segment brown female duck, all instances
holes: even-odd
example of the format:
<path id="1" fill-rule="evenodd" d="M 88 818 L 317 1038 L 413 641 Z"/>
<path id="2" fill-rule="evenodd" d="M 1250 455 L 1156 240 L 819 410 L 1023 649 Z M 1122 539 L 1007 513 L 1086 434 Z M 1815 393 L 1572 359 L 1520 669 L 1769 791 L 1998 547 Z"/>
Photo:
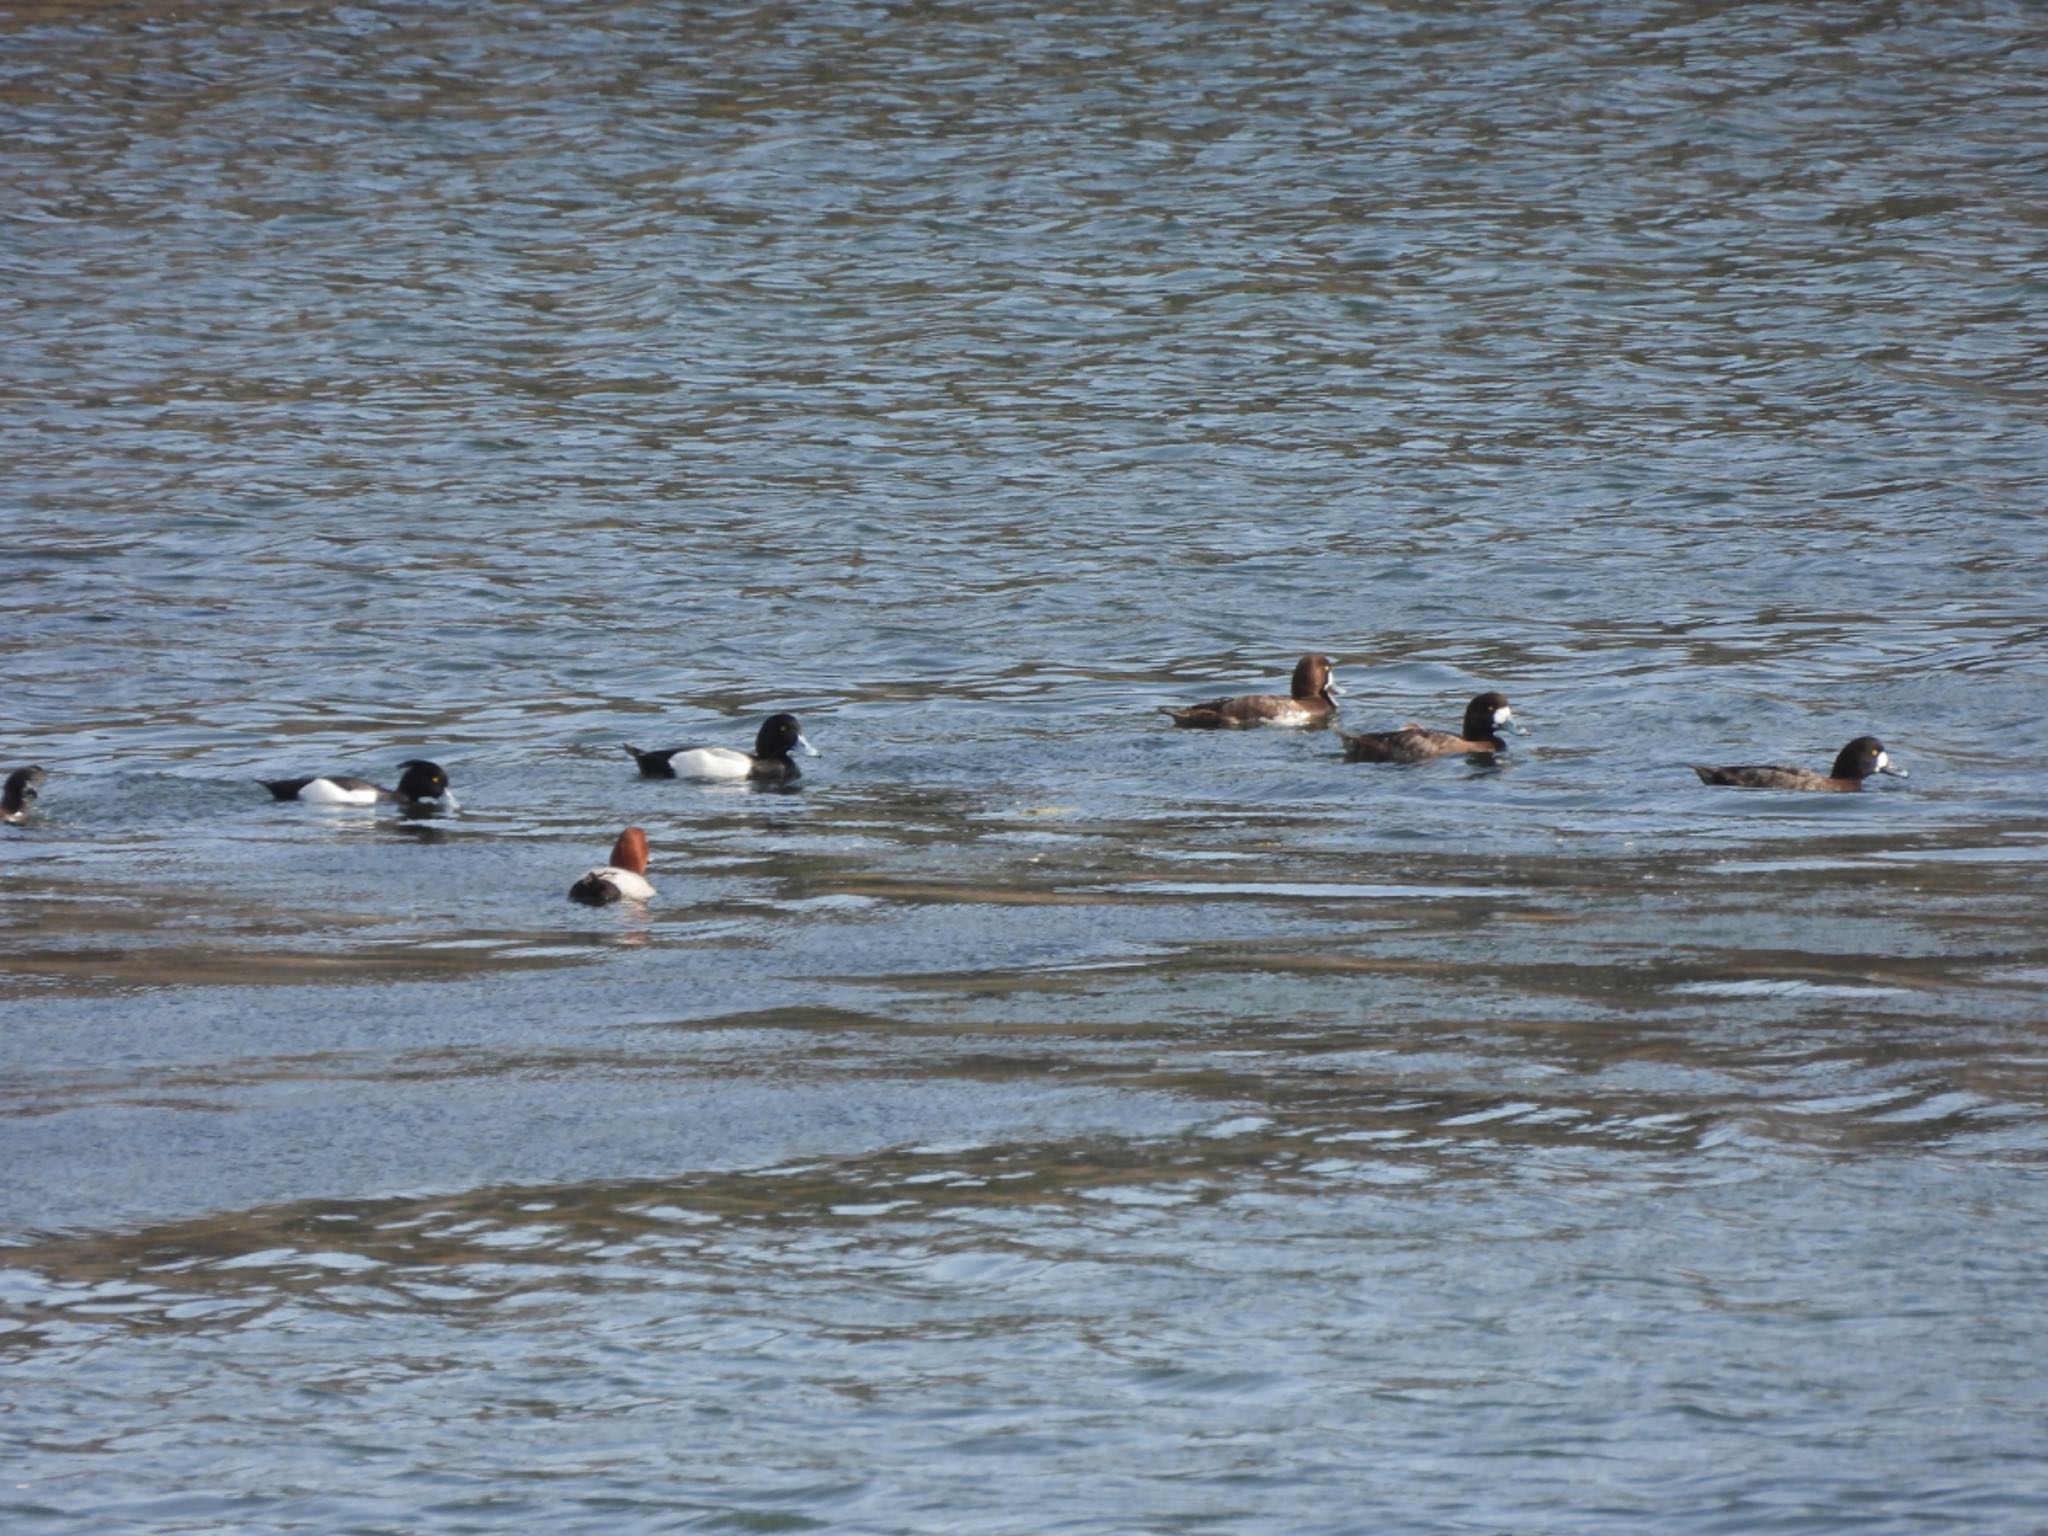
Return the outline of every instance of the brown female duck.
<path id="1" fill-rule="evenodd" d="M 1893 763 L 1881 741 L 1871 736 L 1861 736 L 1848 743 L 1839 753 L 1828 775 L 1787 766 L 1693 766 L 1701 781 L 1707 785 L 1823 792 L 1850 792 L 1862 790 L 1864 779 L 1875 773 L 1907 778 L 1907 770 Z"/>
<path id="2" fill-rule="evenodd" d="M 1336 699 L 1344 691 L 1333 682 L 1328 656 L 1312 652 L 1302 657 L 1294 669 L 1289 695 L 1259 694 L 1222 698 L 1184 707 L 1161 707 L 1177 726 L 1211 728 L 1243 727 L 1263 725 L 1310 726 L 1329 724 L 1337 713 Z"/>
<path id="3" fill-rule="evenodd" d="M 1395 731 L 1342 735 L 1346 760 L 1362 762 L 1411 763 L 1455 754 L 1497 754 L 1507 751 L 1507 744 L 1498 732 L 1514 719 L 1507 697 L 1498 692 L 1486 692 L 1472 699 L 1466 709 L 1461 730 L 1457 732 L 1427 728 L 1413 723 Z"/>

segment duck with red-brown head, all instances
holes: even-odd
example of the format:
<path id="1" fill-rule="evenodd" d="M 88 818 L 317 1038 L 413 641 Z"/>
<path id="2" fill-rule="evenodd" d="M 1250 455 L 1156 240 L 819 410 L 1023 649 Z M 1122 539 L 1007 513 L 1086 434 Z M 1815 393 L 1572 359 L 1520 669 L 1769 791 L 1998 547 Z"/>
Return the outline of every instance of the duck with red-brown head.
<path id="1" fill-rule="evenodd" d="M 1413 723 L 1393 731 L 1342 735 L 1346 760 L 1359 762 L 1412 763 L 1457 754 L 1492 756 L 1507 752 L 1507 743 L 1500 733 L 1514 722 L 1513 711 L 1505 694 L 1490 691 L 1477 696 L 1468 703 L 1459 732 L 1427 728 Z M 1513 725 L 1518 734 L 1527 734 L 1523 727 Z"/>
<path id="2" fill-rule="evenodd" d="M 1881 741 L 1873 736 L 1861 736 L 1849 742 L 1839 753 L 1827 775 L 1799 768 L 1775 765 L 1715 767 L 1692 765 L 1700 780 L 1707 785 L 1817 792 L 1860 792 L 1865 779 L 1876 773 L 1906 779 L 1907 770 L 1893 762 Z"/>
<path id="3" fill-rule="evenodd" d="M 1328 656 L 1310 652 L 1296 663 L 1288 695 L 1260 694 L 1226 697 L 1184 707 L 1160 707 L 1179 727 L 1232 728 L 1266 725 L 1296 727 L 1329 725 L 1335 718 L 1342 689 L 1334 683 Z"/>
<path id="4" fill-rule="evenodd" d="M 615 841 L 608 864 L 589 870 L 574 883 L 568 893 L 570 899 L 589 905 L 608 905 L 622 900 L 645 901 L 654 896 L 654 888 L 646 878 L 649 862 L 647 841 L 643 830 L 635 825 L 624 830 Z"/>

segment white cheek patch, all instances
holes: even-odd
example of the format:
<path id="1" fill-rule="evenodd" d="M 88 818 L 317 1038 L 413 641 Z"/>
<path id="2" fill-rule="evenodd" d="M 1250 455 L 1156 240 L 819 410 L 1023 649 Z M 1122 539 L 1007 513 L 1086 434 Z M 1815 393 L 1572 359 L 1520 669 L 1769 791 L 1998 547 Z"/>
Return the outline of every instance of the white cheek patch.
<path id="1" fill-rule="evenodd" d="M 1497 727 L 1508 723 L 1513 717 L 1511 707 L 1503 706 L 1495 711 L 1493 715 L 1493 724 Z"/>
<path id="2" fill-rule="evenodd" d="M 1891 766 L 1891 761 L 1887 752 L 1880 751 L 1877 756 L 1875 766 L 1880 773 Z"/>

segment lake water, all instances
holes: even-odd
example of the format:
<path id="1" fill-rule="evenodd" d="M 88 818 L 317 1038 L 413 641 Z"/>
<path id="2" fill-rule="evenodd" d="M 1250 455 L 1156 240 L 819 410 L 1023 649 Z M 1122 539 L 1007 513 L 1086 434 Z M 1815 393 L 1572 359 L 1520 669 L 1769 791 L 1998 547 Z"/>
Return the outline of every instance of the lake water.
<path id="1" fill-rule="evenodd" d="M 17 4 L 0 21 L 0 444 L 5 446 L 5 761 L 50 769 L 35 821 L 0 834 L 0 1519 L 8 1533 L 132 1532 L 2038 1532 L 2048 1525 L 2048 215 L 2048 30 L 2034 5 L 1086 6 L 245 3 Z M 1334 656 L 1350 729 L 1456 721 L 1468 695 L 1498 686 L 1531 727 L 1503 764 L 1347 765 L 1330 732 L 1175 732 L 1156 707 L 1277 686 L 1304 650 Z M 637 780 L 618 744 L 746 743 L 781 708 L 823 752 L 788 794 Z M 391 780 L 411 756 L 446 764 L 464 809 L 430 817 L 272 805 L 252 778 L 334 770 Z M 1840 797 L 1705 790 L 1688 762 L 1827 762 L 1869 731 L 1913 774 Z M 659 896 L 647 911 L 576 909 L 563 892 L 629 822 L 648 829 Z"/>

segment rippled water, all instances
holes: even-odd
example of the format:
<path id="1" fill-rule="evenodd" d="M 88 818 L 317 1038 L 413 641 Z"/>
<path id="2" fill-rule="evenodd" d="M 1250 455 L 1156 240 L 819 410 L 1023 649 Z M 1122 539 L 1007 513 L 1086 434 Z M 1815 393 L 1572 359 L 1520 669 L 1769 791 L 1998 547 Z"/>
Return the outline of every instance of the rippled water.
<path id="1" fill-rule="evenodd" d="M 2048 1522 L 2044 1340 L 2048 833 L 2048 220 L 2041 211 L 2048 34 L 2032 6 L 1089 7 L 226 4 L 17 5 L 0 20 L 0 358 L 7 758 L 51 773 L 0 867 L 0 1518 L 11 1531 L 2036 1531 Z M 1281 684 L 1304 649 L 1335 657 L 1350 728 L 1455 720 L 1479 687 L 1504 688 L 1533 729 L 1503 767 L 1346 765 L 1329 732 L 1176 733 L 1155 706 Z M 784 707 L 825 753 L 790 794 L 638 781 L 618 743 L 745 742 Z M 249 780 L 424 756 L 448 765 L 465 809 L 425 818 L 273 806 Z M 1868 730 L 1913 771 L 1857 797 L 1711 792 L 1688 762 L 1827 761 Z M 654 843 L 652 910 L 586 913 L 562 892 L 633 821 Z"/>

